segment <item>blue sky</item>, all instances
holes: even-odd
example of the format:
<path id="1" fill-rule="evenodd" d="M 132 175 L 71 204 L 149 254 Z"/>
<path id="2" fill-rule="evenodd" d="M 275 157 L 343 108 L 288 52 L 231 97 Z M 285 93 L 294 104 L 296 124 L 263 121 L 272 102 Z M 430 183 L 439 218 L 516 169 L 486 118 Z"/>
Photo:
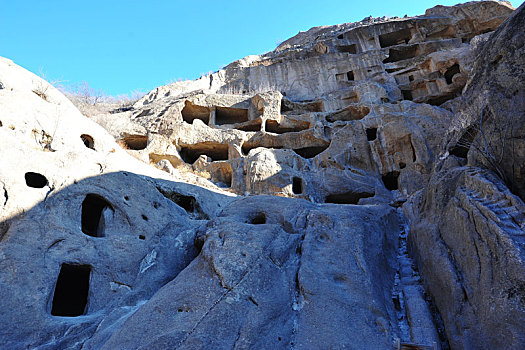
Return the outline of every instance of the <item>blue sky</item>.
<path id="1" fill-rule="evenodd" d="M 354 1 L 350 0 L 303 1 L 293 0 L 240 1 L 158 0 L 143 1 L 127 0 L 93 0 L 87 1 L 63 0 L 0 0 L 0 55 L 11 59 L 16 63 L 35 73 L 43 72 L 48 80 L 59 80 L 69 84 L 87 81 L 91 87 L 113 95 L 124 94 L 136 90 L 146 91 L 179 79 L 194 79 L 242 57 L 273 50 L 279 42 L 315 26 L 358 21 L 367 16 L 398 16 L 423 14 L 425 10 L 438 4 L 455 5 L 457 0 Z M 516 8 L 520 1 L 510 1 Z"/>

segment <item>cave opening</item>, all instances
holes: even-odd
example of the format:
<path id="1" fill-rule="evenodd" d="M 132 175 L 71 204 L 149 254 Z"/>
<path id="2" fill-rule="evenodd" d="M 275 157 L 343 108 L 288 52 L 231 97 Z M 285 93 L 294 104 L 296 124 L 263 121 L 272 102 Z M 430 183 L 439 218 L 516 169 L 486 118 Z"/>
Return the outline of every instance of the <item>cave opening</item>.
<path id="1" fill-rule="evenodd" d="M 205 155 L 211 158 L 212 161 L 228 160 L 228 144 L 223 144 L 209 141 L 194 144 L 184 145 L 181 144 L 180 156 L 185 162 L 189 164 L 193 164 L 201 155 Z"/>
<path id="2" fill-rule="evenodd" d="M 88 301 L 89 287 L 90 278 L 92 267 L 88 265 L 79 265 L 63 263 L 60 270 L 55 287 L 52 303 L 51 315 L 55 316 L 70 317 L 80 316 L 85 314 Z"/>
<path id="3" fill-rule="evenodd" d="M 410 90 L 401 90 L 402 95 L 404 100 L 413 100 L 412 91 Z"/>
<path id="4" fill-rule="evenodd" d="M 354 81 L 355 79 L 353 71 L 349 71 L 345 73 L 340 73 L 336 74 L 336 81 L 340 82 L 349 81 Z"/>
<path id="5" fill-rule="evenodd" d="M 142 150 L 146 148 L 148 143 L 148 136 L 146 135 L 128 135 L 119 140 L 124 144 L 124 147 L 131 150 Z"/>
<path id="6" fill-rule="evenodd" d="M 282 99 L 281 102 L 281 113 L 284 113 L 289 112 L 293 110 L 293 103 L 290 101 L 286 99 Z"/>
<path id="7" fill-rule="evenodd" d="M 444 93 L 443 95 L 432 98 L 430 98 L 425 102 L 431 105 L 438 106 L 439 106 L 448 101 L 457 97 L 461 92 L 461 90 L 456 89 L 453 91 L 448 93 Z"/>
<path id="8" fill-rule="evenodd" d="M 82 204 L 81 221 L 82 232 L 88 236 L 97 237 L 104 237 L 105 221 L 105 217 L 104 213 L 108 211 L 113 211 L 111 204 L 101 196 L 96 194 L 87 194 Z"/>
<path id="9" fill-rule="evenodd" d="M 193 213 L 195 210 L 196 201 L 195 197 L 179 194 L 170 197 L 175 203 L 189 213 Z"/>
<path id="10" fill-rule="evenodd" d="M 195 197 L 190 195 L 185 195 L 174 191 L 168 190 L 162 188 L 157 186 L 157 190 L 166 198 L 185 210 L 189 214 L 195 219 L 209 219 L 209 217 L 202 209 L 199 203 Z"/>
<path id="11" fill-rule="evenodd" d="M 467 159 L 468 153 L 473 142 L 478 132 L 476 125 L 470 125 L 466 130 L 459 139 L 457 143 L 450 149 L 449 148 L 449 153 L 455 156 L 462 158 Z"/>
<path id="12" fill-rule="evenodd" d="M 310 123 L 305 121 L 287 120 L 286 127 L 283 122 L 282 124 L 275 120 L 267 119 L 265 125 L 265 131 L 273 133 L 281 134 L 285 133 L 294 132 L 299 132 L 310 128 Z"/>
<path id="13" fill-rule="evenodd" d="M 313 158 L 328 148 L 328 144 L 324 146 L 318 146 L 306 147 L 297 149 L 293 149 L 294 152 L 300 156 L 304 158 Z"/>
<path id="14" fill-rule="evenodd" d="M 266 222 L 266 214 L 262 212 L 258 213 L 251 219 L 251 224 L 257 225 L 260 224 L 265 224 Z"/>
<path id="15" fill-rule="evenodd" d="M 458 63 L 455 64 L 448 68 L 444 74 L 445 79 L 447 84 L 449 85 L 453 83 L 453 76 L 460 73 L 460 68 Z"/>
<path id="16" fill-rule="evenodd" d="M 412 37 L 411 28 L 406 28 L 397 31 L 383 34 L 379 36 L 380 47 L 383 48 L 396 45 L 403 44 L 408 44 Z"/>
<path id="17" fill-rule="evenodd" d="M 338 51 L 340 52 L 352 54 L 356 54 L 357 52 L 357 45 L 355 44 L 352 44 L 348 45 L 341 45 L 337 46 Z"/>
<path id="18" fill-rule="evenodd" d="M 95 150 L 94 149 L 94 140 L 91 136 L 86 134 L 82 134 L 80 137 L 82 141 L 87 148 Z"/>
<path id="19" fill-rule="evenodd" d="M 397 171 L 392 171 L 382 176 L 382 180 L 386 188 L 391 191 L 393 190 L 397 190 L 399 186 L 398 182 L 398 178 L 400 173 Z"/>
<path id="20" fill-rule="evenodd" d="M 236 127 L 235 128 L 235 129 L 247 132 L 257 132 L 261 130 L 262 122 L 260 118 L 257 119 L 250 122 L 245 123 Z"/>
<path id="21" fill-rule="evenodd" d="M 210 109 L 207 107 L 196 105 L 189 101 L 185 101 L 185 105 L 181 112 L 183 120 L 191 125 L 195 119 L 200 119 L 204 124 L 208 125 L 210 117 Z"/>
<path id="22" fill-rule="evenodd" d="M 350 204 L 357 205 L 360 199 L 372 197 L 376 194 L 372 192 L 363 192 L 349 191 L 347 192 L 334 194 L 330 194 L 325 197 L 325 203 L 342 204 Z"/>
<path id="23" fill-rule="evenodd" d="M 303 192 L 303 182 L 302 178 L 298 177 L 293 177 L 292 182 L 292 192 L 295 194 L 302 194 Z"/>
<path id="24" fill-rule="evenodd" d="M 38 173 L 32 172 L 26 172 L 24 178 L 25 176 L 25 181 L 27 186 L 29 187 L 36 188 L 41 188 L 45 187 L 48 183 L 48 181 L 44 175 Z"/>
<path id="25" fill-rule="evenodd" d="M 370 141 L 374 141 L 377 137 L 377 128 L 367 128 L 366 131 L 367 140 Z"/>
<path id="26" fill-rule="evenodd" d="M 249 120 L 249 116 L 248 109 L 244 109 L 227 107 L 216 107 L 215 122 L 216 125 L 234 124 L 246 122 Z"/>
<path id="27" fill-rule="evenodd" d="M 418 46 L 416 45 L 413 45 L 409 46 L 404 46 L 392 48 L 389 49 L 389 54 L 388 58 L 384 59 L 382 63 L 387 63 L 396 62 L 416 57 L 418 54 Z"/>

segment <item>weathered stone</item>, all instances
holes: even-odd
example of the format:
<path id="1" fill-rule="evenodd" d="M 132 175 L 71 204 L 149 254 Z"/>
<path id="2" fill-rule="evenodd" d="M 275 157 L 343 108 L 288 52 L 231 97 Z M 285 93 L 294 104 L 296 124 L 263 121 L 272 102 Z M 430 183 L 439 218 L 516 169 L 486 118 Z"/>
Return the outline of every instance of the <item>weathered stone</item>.
<path id="1" fill-rule="evenodd" d="M 499 348 L 520 349 L 525 345 L 524 327 L 525 321 L 524 287 L 525 283 L 525 242 L 523 238 L 525 213 L 522 175 L 520 170 L 523 162 L 523 125 L 525 113 L 525 71 L 523 25 L 525 21 L 525 8 L 523 4 L 481 47 L 474 64 L 470 79 L 445 139 L 445 145 L 428 185 L 406 204 L 405 208 L 412 221 L 412 232 L 410 240 L 427 288 L 434 299 L 444 321 L 448 339 L 452 348 Z"/>
<path id="2" fill-rule="evenodd" d="M 467 80 L 473 57 L 470 40 L 480 34 L 494 29 L 512 11 L 508 3 L 489 1 L 480 4 L 469 3 L 455 7 L 435 7 L 424 16 L 389 20 L 377 20 L 315 28 L 286 41 L 274 51 L 260 56 L 249 56 L 233 63 L 215 73 L 192 82 L 183 82 L 157 88 L 135 104 L 134 110 L 101 121 L 117 139 L 130 129 L 151 131 L 148 148 L 137 155 L 143 160 L 156 162 L 164 156 L 176 167 L 189 168 L 177 160 L 173 144 L 181 155 L 192 148 L 200 150 L 184 161 L 191 166 L 200 154 L 206 154 L 211 162 L 219 161 L 229 163 L 233 179 L 225 181 L 226 164 L 218 167 L 201 163 L 192 169 L 199 173 L 206 169 L 212 181 L 229 184 L 232 191 L 238 193 L 293 195 L 286 187 L 294 172 L 281 169 L 278 177 L 265 176 L 253 177 L 252 173 L 240 170 L 253 167 L 244 163 L 258 160 L 249 157 L 249 151 L 258 147 L 273 149 L 292 149 L 303 158 L 312 160 L 308 167 L 314 174 L 326 167 L 349 168 L 379 180 L 391 173 L 398 174 L 401 190 L 408 195 L 421 188 L 428 178 L 438 144 L 451 116 L 448 111 L 421 104 L 441 105 L 459 95 Z M 368 141 L 360 135 L 375 129 L 376 138 Z M 314 201 L 323 201 L 323 194 L 311 196 Z M 348 135 L 348 125 L 353 125 L 352 135 Z M 342 172 L 339 181 L 349 181 Z M 128 126 L 121 127 L 126 117 Z M 115 119 L 115 126 L 109 125 Z"/>
<path id="3" fill-rule="evenodd" d="M 200 237 L 204 242 L 201 254 L 176 278 L 164 287 L 125 322 L 123 326 L 109 339 L 104 348 L 217 348 L 261 348 L 271 346 L 282 348 L 293 346 L 300 348 L 343 347 L 356 348 L 389 348 L 391 340 L 391 316 L 393 312 L 389 291 L 392 287 L 395 236 L 386 232 L 399 228 L 394 211 L 379 207 L 345 207 L 343 215 L 334 212 L 335 205 L 317 207 L 302 201 L 269 197 L 248 197 L 232 203 L 224 210 L 219 218 L 210 221 Z M 263 214 L 266 222 L 255 220 Z M 161 332 L 151 332 L 152 325 Z M 379 215 L 383 220 L 374 220 Z M 383 257 L 377 261 L 374 256 Z"/>
<path id="4" fill-rule="evenodd" d="M 508 2 L 482 1 L 429 9 L 424 16 L 400 18 L 368 18 L 360 22 L 312 28 L 282 43 L 274 52 L 241 59 L 210 75 L 154 89 L 131 108 L 93 117 L 102 127 L 82 116 L 68 100 L 50 85 L 4 58 L 0 62 L 0 208 L 0 343 L 7 348 L 137 349 L 194 348 L 315 348 L 386 349 L 402 343 L 458 348 L 523 348 L 525 343 L 523 291 L 525 273 L 523 231 L 525 217 L 522 182 L 523 48 L 523 6 L 513 14 Z M 428 306 L 429 296 L 437 308 Z M 441 333 L 440 316 L 446 331 Z"/>

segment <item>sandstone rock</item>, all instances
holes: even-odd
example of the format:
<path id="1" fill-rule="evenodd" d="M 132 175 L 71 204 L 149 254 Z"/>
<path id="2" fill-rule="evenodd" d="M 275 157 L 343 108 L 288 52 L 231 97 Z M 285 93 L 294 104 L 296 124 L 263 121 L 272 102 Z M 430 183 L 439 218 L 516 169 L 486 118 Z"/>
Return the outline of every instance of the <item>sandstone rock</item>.
<path id="1" fill-rule="evenodd" d="M 363 348 L 386 348 L 390 347 L 392 306 L 389 291 L 393 284 L 392 273 L 394 235 L 387 233 L 398 226 L 394 211 L 379 207 L 342 208 L 344 215 L 334 214 L 334 206 L 316 207 L 304 201 L 266 197 L 248 197 L 233 203 L 223 211 L 220 217 L 209 222 L 200 237 L 204 242 L 201 254 L 176 278 L 162 289 L 124 323 L 102 348 L 218 348 L 265 348 L 269 346 L 307 348 L 338 347 Z M 150 332 L 153 324 L 161 332 Z M 382 220 L 371 219 L 381 214 Z M 366 262 L 375 260 L 372 266 Z"/>
<path id="2" fill-rule="evenodd" d="M 207 188 L 179 182 L 184 177 L 174 170 L 170 176 L 131 157 L 100 127 L 82 116 L 50 85 L 46 99 L 32 92 L 30 83 L 33 76 L 7 60 L 1 60 L 2 81 L 8 86 L 0 94 L 1 113 L 0 149 L 4 149 L 0 174 L 2 191 L 0 258 L 1 325 L 0 338 L 6 348 L 112 348 L 161 347 L 181 344 L 185 347 L 232 346 L 236 342 L 245 346 L 277 346 L 318 347 L 324 343 L 353 345 L 360 336 L 359 346 L 387 347 L 398 332 L 390 295 L 395 273 L 395 244 L 399 227 L 398 214 L 386 205 L 360 206 L 316 205 L 303 200 L 255 196 L 238 199 L 210 184 Z M 159 317 L 153 329 L 150 322 Z M 344 338 L 338 325 L 344 325 Z M 267 329 L 261 338 L 261 327 Z M 32 132 L 38 125 L 40 132 Z"/>
<path id="3" fill-rule="evenodd" d="M 155 89 L 128 110 L 92 118 L 105 128 L 84 117 L 55 88 L 6 59 L 0 59 L 0 251 L 0 343 L 7 348 L 137 349 L 194 348 L 316 348 L 387 349 L 397 342 L 456 348 L 522 348 L 524 344 L 523 251 L 524 206 L 521 181 L 522 41 L 523 6 L 490 35 L 513 11 L 507 2 L 483 1 L 430 9 L 422 16 L 407 18 L 368 18 L 360 22 L 313 28 L 286 41 L 269 54 L 245 57 L 208 76 Z M 484 139 L 503 157 L 495 168 L 482 152 Z M 502 120 L 511 122 L 511 131 L 500 148 L 497 137 Z M 470 138 L 485 107 L 490 106 L 480 132 Z M 438 310 L 430 308 L 425 293 L 430 296 Z M 439 334 L 441 316 L 446 331 Z"/>
<path id="4" fill-rule="evenodd" d="M 500 348 L 519 349 L 525 346 L 524 328 L 525 314 L 523 287 L 525 283 L 524 242 L 524 196 L 521 171 L 523 160 L 523 144 L 524 91 L 523 26 L 525 18 L 525 8 L 523 4 L 481 47 L 460 105 L 456 110 L 454 121 L 445 137 L 445 146 L 428 185 L 404 206 L 412 221 L 412 232 L 410 240 L 427 288 L 435 300 L 444 321 L 448 339 L 452 348 Z"/>
<path id="5" fill-rule="evenodd" d="M 192 185 L 176 183 L 163 172 L 147 165 L 126 154 L 101 127 L 81 115 L 66 98 L 46 82 L 2 58 L 0 62 L 0 77 L 6 88 L 0 91 L 1 148 L 0 185 L 0 266 L 1 313 L 0 340 L 5 348 L 77 348 L 94 334 L 101 322 L 111 325 L 124 313 L 134 309 L 187 266 L 199 250 L 194 246 L 194 232 L 191 217 L 183 208 L 185 196 L 202 203 L 200 210 L 212 217 L 230 198 L 227 192 L 216 198 L 215 192 L 205 191 Z M 63 312 L 68 305 L 67 299 L 55 300 L 54 294 L 60 274 L 64 275 L 66 285 L 89 281 L 89 291 L 85 307 Z M 178 204 L 176 198 L 169 193 L 177 193 L 181 199 Z M 84 313 L 80 317 L 62 317 Z"/>
<path id="6" fill-rule="evenodd" d="M 507 3 L 489 1 L 478 4 L 470 3 L 453 7 L 436 7 L 423 16 L 391 20 L 383 19 L 314 28 L 286 41 L 274 51 L 260 56 L 250 56 L 235 62 L 217 72 L 192 82 L 183 82 L 157 88 L 135 104 L 135 110 L 98 119 L 117 138 L 124 139 L 135 130 L 149 131 L 147 148 L 135 153 L 143 160 L 157 162 L 161 159 L 168 159 L 174 167 L 205 174 L 213 181 L 237 194 L 272 194 L 288 196 L 296 195 L 290 188 L 297 172 L 323 173 L 325 168 L 345 169 L 379 181 L 392 178 L 386 189 L 399 189 L 407 196 L 421 188 L 426 181 L 435 158 L 435 152 L 451 116 L 449 111 L 424 104 L 441 105 L 459 95 L 466 82 L 473 55 L 470 40 L 480 34 L 492 30 L 508 16 L 512 9 Z M 262 170 L 268 174 L 255 176 L 249 169 L 262 168 L 250 162 L 260 162 L 259 158 L 249 155 L 250 149 L 266 148 L 265 161 L 279 158 L 279 166 Z M 322 188 L 324 180 L 312 178 L 310 182 L 322 186 L 302 197 L 324 203 L 325 196 L 334 194 L 332 188 Z M 278 149 L 294 150 L 299 156 L 286 156 L 286 167 Z M 354 181 L 343 172 L 334 173 L 340 183 Z M 207 158 L 192 166 L 203 153 Z"/>

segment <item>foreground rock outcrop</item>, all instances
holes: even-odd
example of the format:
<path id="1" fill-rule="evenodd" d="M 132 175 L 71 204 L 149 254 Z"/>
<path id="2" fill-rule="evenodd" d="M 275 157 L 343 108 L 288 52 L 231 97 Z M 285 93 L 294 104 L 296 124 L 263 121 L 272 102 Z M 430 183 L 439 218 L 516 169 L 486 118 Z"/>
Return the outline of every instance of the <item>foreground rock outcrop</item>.
<path id="1" fill-rule="evenodd" d="M 397 233 L 401 228 L 396 210 L 384 205 L 338 208 L 336 204 L 319 206 L 303 200 L 264 196 L 236 198 L 228 194 L 177 182 L 165 173 L 145 165 L 127 154 L 97 125 L 83 117 L 49 85 L 43 97 L 33 92 L 35 77 L 3 58 L 2 63 L 2 128 L 1 149 L 10 149 L 2 159 L 2 222 L 0 282 L 2 319 L 0 336 L 6 348 L 99 348 L 234 347 L 260 347 L 264 345 L 318 347 L 330 342 L 334 345 L 353 344 L 359 335 L 362 347 L 388 347 L 397 332 L 391 293 L 394 282 Z M 50 135 L 42 146 L 40 135 Z M 29 130 L 37 126 L 43 128 L 37 132 Z"/>
<path id="2" fill-rule="evenodd" d="M 407 343 L 440 348 L 519 349 L 525 346 L 524 264 L 523 119 L 525 115 L 523 41 L 524 5 L 515 11 L 506 1 L 479 1 L 450 7 L 438 6 L 415 18 L 369 18 L 360 22 L 313 28 L 284 42 L 274 52 L 243 58 L 208 76 L 155 89 L 130 108 L 94 117 L 97 124 L 85 117 L 52 86 L 6 59 L 0 59 L 0 313 L 0 343 L 7 348 L 137 349 L 212 348 L 386 349 Z"/>
<path id="3" fill-rule="evenodd" d="M 471 77 L 455 116 L 454 124 L 445 138 L 443 156 L 437 163 L 427 186 L 413 197 L 409 212 L 412 219 L 412 251 L 416 255 L 428 289 L 434 298 L 444 320 L 449 341 L 453 348 L 522 348 L 525 343 L 525 214 L 523 182 L 524 171 L 525 73 L 525 38 L 523 34 L 525 19 L 525 9 L 523 4 L 481 47 L 472 71 Z"/>

